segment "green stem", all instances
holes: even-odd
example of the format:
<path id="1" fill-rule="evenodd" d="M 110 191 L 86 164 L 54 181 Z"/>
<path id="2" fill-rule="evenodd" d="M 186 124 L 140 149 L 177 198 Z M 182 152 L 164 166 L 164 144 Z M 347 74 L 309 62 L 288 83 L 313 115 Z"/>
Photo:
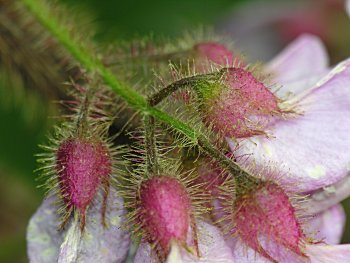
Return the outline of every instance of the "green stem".
<path id="1" fill-rule="evenodd" d="M 94 52 L 89 50 L 82 42 L 74 39 L 64 26 L 63 26 L 56 20 L 54 16 L 50 16 L 49 13 L 48 8 L 37 0 L 21 0 L 30 11 L 49 32 L 57 39 L 60 44 L 64 46 L 67 50 L 77 61 L 81 63 L 86 70 L 90 72 L 97 72 L 108 86 L 125 101 L 136 110 L 140 111 L 144 114 L 148 114 L 169 125 L 183 134 L 194 142 L 197 142 L 197 133 L 188 126 L 169 115 L 153 107 L 149 107 L 146 99 L 134 90 L 117 79 L 110 70 L 106 68 L 99 60 L 91 56 Z"/>
<path id="2" fill-rule="evenodd" d="M 21 0 L 30 11 L 39 21 L 68 51 L 77 61 L 81 63 L 86 70 L 90 72 L 98 73 L 107 85 L 118 95 L 136 110 L 138 110 L 142 113 L 153 117 L 171 127 L 184 135 L 195 143 L 200 145 L 205 152 L 216 159 L 225 166 L 234 174 L 246 175 L 244 177 L 253 178 L 250 174 L 244 170 L 214 147 L 213 147 L 203 134 L 194 130 L 186 124 L 178 120 L 166 113 L 156 108 L 149 106 L 148 101 L 134 90 L 117 79 L 112 72 L 103 65 L 100 60 L 90 55 L 93 54 L 81 41 L 74 39 L 64 26 L 57 21 L 54 16 L 49 15 L 49 11 L 47 7 L 38 0 Z M 152 105 L 158 104 L 156 102 L 168 96 L 174 87 L 169 87 L 167 92 L 155 99 Z M 183 82 L 190 81 L 188 79 Z M 200 78 L 201 74 L 197 77 Z"/>
<path id="3" fill-rule="evenodd" d="M 217 78 L 217 74 L 213 73 L 209 74 L 202 74 L 188 77 L 184 78 L 181 79 L 172 83 L 166 87 L 160 90 L 156 93 L 149 97 L 148 101 L 149 105 L 153 107 L 157 105 L 166 98 L 173 93 L 180 89 L 187 87 L 195 88 L 197 86 L 196 84 L 200 81 L 210 81 L 214 76 L 215 80 Z"/>

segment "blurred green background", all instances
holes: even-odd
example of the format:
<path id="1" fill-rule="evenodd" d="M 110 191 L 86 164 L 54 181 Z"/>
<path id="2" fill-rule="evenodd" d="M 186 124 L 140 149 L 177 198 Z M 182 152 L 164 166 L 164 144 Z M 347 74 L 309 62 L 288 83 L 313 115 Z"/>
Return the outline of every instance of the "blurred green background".
<path id="1" fill-rule="evenodd" d="M 280 50 L 284 44 L 303 32 L 310 32 L 320 35 L 327 45 L 333 63 L 350 55 L 350 29 L 348 19 L 342 9 L 342 1 L 329 0 L 301 1 L 261 1 L 203 0 L 199 1 L 187 0 L 166 1 L 162 0 L 144 1 L 140 0 L 118 1 L 76 0 L 60 0 L 75 12 L 83 11 L 92 15 L 91 23 L 97 28 L 96 41 L 104 42 L 129 39 L 150 35 L 170 37 L 180 36 L 184 30 L 190 30 L 200 26 L 212 26 L 216 31 L 236 40 L 239 47 L 250 47 L 245 50 L 247 55 L 252 54 L 251 59 L 267 59 Z M 28 220 L 40 203 L 43 195 L 42 190 L 37 188 L 36 176 L 33 170 L 37 167 L 34 154 L 40 152 L 38 144 L 47 142 L 46 136 L 54 123 L 54 119 L 47 117 L 57 114 L 54 103 L 43 101 L 41 97 L 21 91 L 9 91 L 6 83 L 0 76 L 0 262 L 12 263 L 27 262 L 26 256 L 25 231 Z M 250 37 L 258 32 L 265 32 L 262 38 L 265 47 L 250 45 Z M 344 238 L 344 242 L 350 242 L 350 229 L 348 225 Z M 262 2 L 264 6 L 270 6 L 270 12 L 260 10 Z M 350 200 L 343 203 L 350 215 Z M 310 10 L 316 14 L 310 23 Z M 290 14 L 298 14 L 297 20 Z"/>

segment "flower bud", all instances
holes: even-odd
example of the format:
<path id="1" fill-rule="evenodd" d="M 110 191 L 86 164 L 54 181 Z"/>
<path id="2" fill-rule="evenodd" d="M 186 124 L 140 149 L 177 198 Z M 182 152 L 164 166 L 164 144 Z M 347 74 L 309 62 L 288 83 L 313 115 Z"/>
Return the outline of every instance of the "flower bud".
<path id="1" fill-rule="evenodd" d="M 194 49 L 196 53 L 196 57 L 199 61 L 204 60 L 208 60 L 222 66 L 229 65 L 230 67 L 233 63 L 233 61 L 234 57 L 232 52 L 223 45 L 219 43 L 213 42 L 202 42 L 204 43 L 199 43 L 194 46 L 193 49 Z"/>
<path id="2" fill-rule="evenodd" d="M 162 249 L 167 252 L 169 250 L 171 241 L 177 240 L 180 243 L 186 243 L 187 236 L 191 221 L 191 200 L 185 188 L 176 178 L 168 176 L 157 176 L 142 182 L 139 188 L 138 210 L 139 209 L 138 219 L 143 226 L 146 232 L 147 238 L 150 243 L 159 243 Z"/>
<path id="3" fill-rule="evenodd" d="M 255 78 L 251 72 L 241 68 L 228 68 L 222 70 L 223 74 L 220 80 L 215 81 L 199 82 L 197 90 L 201 104 L 200 108 L 202 113 L 204 113 L 205 122 L 213 128 L 217 132 L 227 137 L 239 138 L 248 137 L 264 133 L 264 128 L 273 115 L 280 112 L 277 97 L 262 83 Z"/>
<path id="4" fill-rule="evenodd" d="M 263 256 L 275 262 L 273 251 L 270 251 L 272 246 L 282 246 L 299 255 L 304 256 L 301 247 L 302 242 L 304 239 L 304 235 L 302 231 L 301 226 L 296 216 L 296 211 L 286 193 L 281 187 L 274 183 L 270 182 L 266 182 L 253 190 L 239 197 L 235 201 L 233 219 L 237 232 L 245 243 Z M 264 240 L 271 244 L 260 243 Z"/>
<path id="5" fill-rule="evenodd" d="M 62 142 L 59 146 L 56 153 L 56 167 L 61 193 L 67 206 L 78 209 L 84 218 L 87 208 L 93 199 L 102 179 L 108 177 L 111 173 L 112 167 L 110 155 L 106 147 L 101 141 L 81 138 L 69 138 Z"/>

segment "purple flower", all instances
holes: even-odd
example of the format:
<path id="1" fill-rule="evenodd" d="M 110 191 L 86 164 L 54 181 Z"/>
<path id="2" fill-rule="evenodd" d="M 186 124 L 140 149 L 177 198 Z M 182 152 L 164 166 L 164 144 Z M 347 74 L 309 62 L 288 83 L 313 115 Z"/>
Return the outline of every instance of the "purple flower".
<path id="1" fill-rule="evenodd" d="M 304 35 L 291 44 L 285 51 L 266 66 L 266 70 L 272 73 L 275 80 L 283 85 L 276 94 L 283 99 L 283 107 L 291 109 L 295 114 L 284 119 L 276 119 L 267 126 L 268 137 L 261 135 L 229 142 L 242 165 L 250 165 L 253 161 L 259 168 L 270 164 L 283 176 L 279 176 L 277 182 L 282 188 L 270 183 L 255 190 L 240 200 L 234 208 L 232 218 L 235 225 L 231 232 L 236 233 L 235 237 L 229 234 L 225 235 L 212 225 L 202 223 L 198 230 L 200 258 L 176 244 L 172 245 L 167 262 L 291 262 L 350 262 L 350 245 L 338 245 L 344 228 L 345 214 L 338 202 L 350 194 L 350 189 L 347 177 L 350 159 L 348 148 L 350 140 L 350 123 L 349 118 L 350 114 L 350 60 L 344 61 L 329 71 L 328 58 L 322 43 L 316 37 Z M 157 262 L 156 257 L 147 243 L 142 243 L 138 250 L 135 262 Z M 298 215 L 289 193 L 311 193 L 311 199 L 300 206 Z M 204 232 L 215 245 L 207 245 L 201 237 Z M 309 215 L 315 215 L 312 219 L 305 220 Z M 268 174 L 265 179 L 272 181 Z M 228 245 L 232 253 L 227 252 Z"/>
<path id="2" fill-rule="evenodd" d="M 30 220 L 27 231 L 27 248 L 29 261 L 35 263 L 47 263 L 60 262 L 65 263 L 82 262 L 86 263 L 89 262 L 120 263 L 124 261 L 128 253 L 130 242 L 129 234 L 121 229 L 121 223 L 123 219 L 123 202 L 121 198 L 117 196 L 115 191 L 111 189 L 107 204 L 108 204 L 106 216 L 107 227 L 104 227 L 101 222 L 101 209 L 102 202 L 96 198 L 87 212 L 85 231 L 81 232 L 78 221 L 73 217 L 64 230 L 59 230 L 59 226 L 61 222 L 60 217 L 57 211 L 57 204 L 58 198 L 54 195 L 47 197 Z"/>
<path id="3" fill-rule="evenodd" d="M 270 136 L 254 136 L 247 139 L 238 139 L 236 143 L 228 140 L 237 157 L 250 155 L 249 159 L 259 166 L 263 166 L 269 163 L 285 174 L 279 180 L 284 185 L 293 185 L 294 192 L 310 192 L 334 184 L 347 177 L 350 167 L 350 153 L 349 149 L 350 141 L 350 122 L 349 118 L 350 110 L 350 60 L 344 61 L 328 72 L 323 78 L 319 79 L 319 74 L 327 70 L 327 58 L 321 43 L 316 37 L 302 36 L 266 67 L 276 73 L 276 79 L 284 86 L 279 90 L 279 95 L 290 96 L 283 103 L 283 107 L 289 108 L 295 112 L 291 117 L 275 119 L 266 127 L 265 132 Z M 243 166 L 246 162 L 246 158 L 238 158 Z M 305 89 L 308 85 L 314 83 L 309 89 Z"/>
<path id="4" fill-rule="evenodd" d="M 266 67 L 273 75 L 276 80 L 284 86 L 276 93 L 285 99 L 283 107 L 288 107 L 297 114 L 283 119 L 276 119 L 267 126 L 266 131 L 269 136 L 253 136 L 248 139 L 227 140 L 237 156 L 238 161 L 245 167 L 253 162 L 257 167 L 273 166 L 284 175 L 278 177 L 278 182 L 290 191 L 298 193 L 308 193 L 312 196 L 309 201 L 301 205 L 305 215 L 318 214 L 315 218 L 304 225 L 304 233 L 311 238 L 314 230 L 313 239 L 335 244 L 339 242 L 344 224 L 344 213 L 340 205 L 335 205 L 340 201 L 350 195 L 350 186 L 348 173 L 350 169 L 350 118 L 350 60 L 346 60 L 332 69 L 328 70 L 328 60 L 322 43 L 315 37 L 304 35 L 299 38 L 271 62 Z M 282 242 L 270 241 L 271 237 L 262 233 L 257 239 L 263 249 L 274 260 L 284 262 L 350 262 L 350 245 L 337 245 L 315 244 L 309 241 L 302 245 L 304 254 L 308 257 L 302 257 L 293 252 Z M 231 247 L 238 262 L 271 262 L 261 253 L 257 253 L 258 249 L 247 248 L 247 242 L 241 238 L 230 239 Z M 319 77 L 326 71 L 330 71 L 325 76 Z"/>
<path id="5" fill-rule="evenodd" d="M 224 262 L 235 262 L 234 259 L 233 254 L 229 246 L 226 242 L 220 230 L 216 227 L 208 223 L 202 221 L 198 221 L 197 228 L 198 242 L 200 257 L 196 256 L 194 251 L 191 252 L 180 246 L 175 242 L 172 244 L 170 252 L 167 258 L 167 263 L 201 263 Z M 149 243 L 142 242 L 140 245 L 136 254 L 134 263 L 153 263 L 158 262 L 156 255 L 151 249 Z"/>

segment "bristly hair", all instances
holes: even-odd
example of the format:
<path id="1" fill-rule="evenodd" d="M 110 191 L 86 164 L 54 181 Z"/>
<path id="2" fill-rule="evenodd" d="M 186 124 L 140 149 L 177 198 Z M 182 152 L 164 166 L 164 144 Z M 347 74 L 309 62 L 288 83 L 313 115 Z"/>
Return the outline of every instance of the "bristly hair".
<path id="1" fill-rule="evenodd" d="M 269 163 L 262 167 L 258 167 L 253 163 L 249 163 L 247 169 L 252 174 L 261 182 L 257 185 L 248 185 L 242 186 L 249 189 L 240 194 L 241 187 L 237 187 L 234 177 L 229 177 L 220 188 L 219 208 L 217 207 L 220 217 L 216 218 L 216 224 L 225 234 L 236 238 L 240 238 L 234 218 L 240 209 L 239 208 L 242 204 L 236 202 L 242 198 L 247 198 L 247 196 L 252 195 L 256 190 L 265 185 L 274 185 L 278 188 L 281 189 L 288 198 L 290 204 L 294 211 L 294 215 L 299 225 L 301 233 L 303 233 L 303 228 L 306 222 L 312 218 L 312 215 L 308 215 L 300 206 L 300 203 L 307 202 L 308 196 L 298 194 L 292 191 L 293 187 L 292 185 L 286 185 L 282 186 L 279 181 L 279 178 L 283 176 L 273 164 Z M 310 243 L 314 242 L 311 237 L 307 237 L 302 234 L 299 245 L 300 245 L 302 256 L 304 256 L 302 250 L 305 243 Z M 262 248 L 255 253 L 260 253 L 274 262 L 276 261 Z"/>
<path id="2" fill-rule="evenodd" d="M 130 165 L 128 169 L 124 172 L 123 176 L 118 177 L 119 185 L 118 184 L 119 193 L 124 199 L 126 209 L 128 210 L 127 219 L 124 227 L 130 231 L 137 243 L 141 240 L 145 241 L 149 240 L 149 235 L 145 229 L 144 222 L 140 221 L 140 215 L 141 211 L 139 205 L 139 200 L 140 188 L 143 183 L 153 178 L 165 176 L 175 178 L 185 189 L 189 197 L 191 204 L 191 229 L 196 236 L 196 220 L 201 217 L 209 210 L 203 204 L 208 201 L 209 196 L 199 190 L 199 185 L 194 182 L 197 176 L 195 169 L 184 171 L 182 164 L 182 148 L 175 144 L 172 137 L 168 135 L 164 135 L 164 129 L 156 125 L 155 129 L 157 161 L 159 166 L 157 173 L 148 173 L 146 165 L 146 155 L 144 143 L 145 139 L 144 130 L 134 131 L 131 135 L 137 143 L 130 149 L 129 153 L 124 156 Z M 157 241 L 151 244 L 152 250 L 161 261 L 165 259 L 166 256 L 160 247 Z M 194 240 L 196 248 L 194 253 L 198 252 L 197 240 L 195 235 Z M 182 244 L 188 249 L 193 251 L 192 247 L 186 247 L 186 244 Z"/>
<path id="3" fill-rule="evenodd" d="M 132 85 L 136 89 L 145 95 L 149 95 L 151 91 L 150 88 L 155 85 L 154 74 L 161 76 L 168 84 L 172 79 L 172 72 L 168 69 L 169 64 L 174 64 L 179 65 L 188 63 L 193 64 L 193 49 L 196 44 L 207 42 L 214 42 L 221 43 L 230 49 L 234 51 L 232 40 L 219 36 L 214 33 L 212 29 L 205 29 L 201 27 L 194 31 L 186 32 L 180 37 L 172 39 L 149 36 L 142 39 L 114 43 L 106 48 L 102 52 L 104 59 L 104 64 L 110 67 L 115 73 L 120 78 Z M 234 52 L 241 58 L 244 57 L 238 52 Z"/>
<path id="4" fill-rule="evenodd" d="M 110 113 L 112 100 L 111 96 L 105 91 L 103 87 L 97 83 L 90 83 L 82 86 L 73 82 L 69 84 L 71 94 L 76 100 L 62 102 L 70 109 L 71 113 L 63 116 L 60 124 L 56 126 L 53 133 L 49 138 L 49 144 L 40 146 L 45 152 L 37 155 L 40 167 L 36 170 L 39 174 L 39 180 L 45 182 L 40 186 L 46 188 L 46 195 L 55 195 L 59 196 L 57 206 L 57 210 L 63 219 L 60 227 L 64 227 L 66 223 L 70 220 L 72 212 L 77 213 L 80 219 L 82 230 L 85 223 L 85 214 L 81 214 L 76 207 L 72 207 L 68 201 L 70 197 L 63 191 L 60 182 L 59 171 L 57 171 L 57 152 L 61 144 L 66 141 L 73 138 L 81 138 L 88 141 L 94 142 L 98 142 L 103 148 L 107 150 L 111 164 L 110 174 L 107 179 L 100 182 L 99 188 L 103 187 L 105 194 L 103 198 L 105 202 L 107 200 L 109 188 L 116 182 L 116 177 L 121 173 L 124 163 L 120 157 L 125 148 L 122 146 L 114 146 L 112 142 L 113 138 L 108 136 L 108 130 L 113 120 Z M 104 213 L 106 209 L 105 203 L 102 212 Z M 90 82 L 86 78 L 85 82 Z M 99 192 L 97 188 L 95 192 Z"/>

